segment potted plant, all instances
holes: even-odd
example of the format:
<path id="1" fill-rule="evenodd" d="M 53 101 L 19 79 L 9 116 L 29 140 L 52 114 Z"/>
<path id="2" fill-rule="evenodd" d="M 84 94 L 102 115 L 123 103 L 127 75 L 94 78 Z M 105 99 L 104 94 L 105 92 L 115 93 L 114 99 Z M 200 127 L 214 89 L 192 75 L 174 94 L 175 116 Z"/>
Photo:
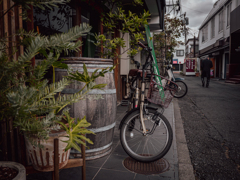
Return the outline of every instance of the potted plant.
<path id="1" fill-rule="evenodd" d="M 197 66 L 194 70 L 195 70 L 195 74 L 197 78 L 198 77 L 200 76 L 200 73 L 198 69 L 197 70 Z"/>
<path id="2" fill-rule="evenodd" d="M 5 180 L 26 180 L 26 171 L 25 167 L 21 164 L 16 162 L 4 161 L 0 161 L 0 179 Z"/>
<path id="3" fill-rule="evenodd" d="M 50 137 L 64 136 L 59 145 L 61 154 L 60 164 L 60 168 L 67 164 L 69 149 L 72 147 L 80 151 L 80 149 L 76 144 L 82 144 L 86 145 L 82 140 L 93 143 L 88 139 L 81 135 L 91 132 L 84 128 L 88 127 L 90 124 L 86 122 L 86 118 L 77 121 L 75 126 L 67 111 L 68 110 L 63 110 L 66 106 L 72 103 L 77 102 L 82 99 L 86 98 L 87 93 L 92 89 L 100 89 L 107 84 L 100 84 L 96 85 L 94 82 L 96 78 L 105 74 L 110 68 L 102 69 L 97 75 L 97 71 L 90 76 L 89 77 L 86 66 L 83 74 L 76 72 L 82 78 L 77 80 L 84 82 L 87 85 L 77 93 L 70 96 L 63 96 L 59 95 L 64 88 L 72 82 L 69 78 L 64 78 L 60 81 L 49 85 L 46 79 L 44 79 L 44 75 L 49 67 L 60 58 L 58 57 L 62 51 L 77 50 L 81 42 L 77 41 L 76 43 L 70 42 L 77 40 L 77 38 L 90 30 L 90 26 L 84 24 L 70 29 L 68 33 L 46 37 L 40 35 L 36 35 L 30 38 L 30 43 L 27 47 L 25 54 L 19 57 L 17 62 L 11 62 L 6 65 L 3 76 L 7 75 L 12 77 L 12 86 L 6 89 L 6 96 L 11 106 L 10 110 L 14 119 L 14 126 L 19 128 L 20 131 L 23 132 L 27 141 L 27 146 L 30 157 L 35 164 L 34 167 L 38 170 L 47 171 L 51 171 L 53 167 L 51 163 L 53 150 L 49 149 L 52 144 L 48 146 L 45 144 Z M 30 66 L 31 58 L 38 53 L 44 55 L 46 59 L 44 60 L 34 68 Z M 24 67 L 24 73 L 32 74 L 29 76 L 24 75 L 15 82 L 14 79 L 17 79 L 13 70 L 11 75 L 7 73 L 17 67 Z M 65 132 L 55 132 L 61 129 L 60 125 L 65 128 Z M 67 120 L 68 126 L 64 125 L 61 121 L 63 119 Z M 63 113 L 59 114 L 62 109 Z M 46 157 L 41 156 L 46 154 Z M 45 161 L 42 159 L 48 159 Z"/>

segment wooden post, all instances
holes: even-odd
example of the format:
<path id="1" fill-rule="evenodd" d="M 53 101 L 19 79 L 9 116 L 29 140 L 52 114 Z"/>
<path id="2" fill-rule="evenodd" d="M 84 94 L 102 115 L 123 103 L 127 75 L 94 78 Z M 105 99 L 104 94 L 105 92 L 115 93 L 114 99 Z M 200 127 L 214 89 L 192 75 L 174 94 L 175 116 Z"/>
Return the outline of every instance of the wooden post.
<path id="1" fill-rule="evenodd" d="M 34 26 L 33 13 L 33 7 L 34 6 L 30 5 L 31 10 L 30 8 L 27 13 L 28 13 L 28 17 L 30 21 L 27 22 L 27 31 L 31 31 L 34 30 Z M 31 60 L 32 61 L 32 65 L 34 68 L 35 64 L 35 58 L 34 56 Z"/>
<path id="2" fill-rule="evenodd" d="M 104 33 L 103 28 L 103 23 L 104 22 L 100 21 L 100 34 L 102 35 Z M 104 45 L 101 45 L 101 53 L 102 55 L 104 51 L 103 46 Z M 103 58 L 103 56 L 100 57 Z"/>
<path id="3" fill-rule="evenodd" d="M 81 145 L 82 157 L 83 161 L 82 170 L 82 180 L 86 180 L 86 161 L 85 157 L 86 159 L 85 154 L 85 146 Z"/>
<path id="4" fill-rule="evenodd" d="M 23 29 L 23 23 L 21 13 L 22 15 L 22 7 L 20 7 L 22 6 L 18 7 L 19 16 L 18 14 L 19 22 L 19 29 Z M 24 52 L 24 49 L 22 45 L 20 47 L 20 54 L 21 56 Z"/>
<path id="5" fill-rule="evenodd" d="M 2 139 L 2 150 L 3 160 L 6 161 L 8 160 L 8 155 L 7 140 L 7 135 L 6 126 L 7 128 L 6 123 L 6 122 L 4 119 L 1 123 L 1 127 Z"/>
<path id="6" fill-rule="evenodd" d="M 12 117 L 9 121 L 9 129 L 10 133 L 9 131 L 10 135 L 10 144 L 11 148 L 10 146 L 11 150 L 11 160 L 15 162 L 16 161 L 15 154 L 16 153 L 15 150 L 15 145 L 14 136 L 13 125 L 13 121 Z"/>
<path id="7" fill-rule="evenodd" d="M 59 139 L 55 138 L 57 139 L 54 139 L 54 169 L 53 176 L 54 174 L 53 179 L 55 180 L 59 180 Z"/>
<path id="8" fill-rule="evenodd" d="M 114 59 L 114 65 L 116 65 L 116 68 L 114 70 L 115 84 L 117 97 L 117 101 L 120 102 L 122 99 L 121 94 L 122 96 L 121 89 L 120 73 L 120 66 L 119 57 L 118 57 Z M 114 37 L 115 38 L 120 36 L 119 33 L 119 31 L 117 30 L 115 30 Z M 117 47 L 116 52 L 118 55 L 120 52 L 120 47 Z"/>
<path id="9" fill-rule="evenodd" d="M 8 28 L 9 30 L 8 25 L 8 14 L 9 13 L 5 14 L 3 18 L 4 20 L 4 34 L 7 36 L 9 36 L 9 33 Z M 8 0 L 3 0 L 3 13 L 5 13 L 8 9 L 9 5 L 8 7 Z M 9 40 L 6 44 L 7 47 L 6 52 L 7 54 L 9 52 L 9 48 L 8 50 L 9 46 Z"/>
<path id="10" fill-rule="evenodd" d="M 75 25 L 79 26 L 81 23 L 81 6 L 77 3 L 75 4 L 76 8 L 76 18 L 74 18 L 74 25 Z M 82 57 L 82 46 L 79 47 L 80 50 L 77 52 L 75 52 L 75 56 L 78 57 Z M 82 41 L 82 37 L 79 37 L 78 40 L 81 41 Z"/>

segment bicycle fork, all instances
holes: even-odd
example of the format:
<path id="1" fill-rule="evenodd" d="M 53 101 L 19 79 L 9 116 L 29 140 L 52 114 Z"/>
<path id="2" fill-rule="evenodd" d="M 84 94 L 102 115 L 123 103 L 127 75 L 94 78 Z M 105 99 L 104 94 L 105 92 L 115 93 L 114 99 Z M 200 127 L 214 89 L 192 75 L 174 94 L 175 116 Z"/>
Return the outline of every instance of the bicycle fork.
<path id="1" fill-rule="evenodd" d="M 142 82 L 141 85 L 141 97 L 140 101 L 141 99 L 140 108 L 140 118 L 142 126 L 144 136 L 145 135 L 146 135 L 147 132 L 146 127 L 144 121 L 143 113 L 144 109 L 143 111 L 144 106 L 144 102 L 145 88 L 145 82 Z"/>

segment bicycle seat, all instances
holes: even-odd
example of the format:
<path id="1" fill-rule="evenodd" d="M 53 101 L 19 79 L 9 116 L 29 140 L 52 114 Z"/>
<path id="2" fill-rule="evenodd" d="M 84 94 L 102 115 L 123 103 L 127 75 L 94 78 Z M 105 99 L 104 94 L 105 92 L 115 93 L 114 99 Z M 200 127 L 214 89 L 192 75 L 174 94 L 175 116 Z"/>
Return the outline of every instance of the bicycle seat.
<path id="1" fill-rule="evenodd" d="M 129 72 L 129 76 L 135 76 L 140 75 L 142 78 L 142 70 L 136 69 L 131 69 Z M 152 73 L 150 71 L 146 71 L 145 76 L 145 77 L 150 74 Z"/>
<path id="2" fill-rule="evenodd" d="M 138 70 L 139 69 L 130 69 L 129 74 L 127 75 L 132 76 L 137 76 Z"/>

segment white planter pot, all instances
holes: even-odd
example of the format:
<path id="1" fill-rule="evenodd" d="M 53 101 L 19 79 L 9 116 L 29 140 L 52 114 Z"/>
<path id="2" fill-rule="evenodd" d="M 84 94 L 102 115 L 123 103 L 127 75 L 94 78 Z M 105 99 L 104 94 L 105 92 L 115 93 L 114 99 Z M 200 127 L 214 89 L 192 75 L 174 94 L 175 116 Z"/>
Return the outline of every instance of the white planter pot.
<path id="1" fill-rule="evenodd" d="M 27 138 L 25 138 L 26 146 L 28 154 L 34 168 L 35 169 L 39 171 L 43 171 L 45 172 L 54 170 L 54 140 L 55 138 L 59 138 L 59 168 L 60 168 L 64 167 L 67 163 L 69 158 L 70 150 L 70 148 L 66 153 L 65 150 L 67 143 L 61 142 L 68 140 L 68 138 L 63 136 L 66 136 L 67 134 L 65 131 L 61 132 L 56 131 L 55 133 L 52 133 L 47 141 L 40 141 L 40 144 L 44 146 L 45 147 L 41 148 L 33 146 Z"/>
<path id="2" fill-rule="evenodd" d="M 25 167 L 21 164 L 16 162 L 6 161 L 0 161 L 0 166 L 3 167 L 8 167 L 14 169 L 18 171 L 18 175 L 12 180 L 26 180 L 26 172 Z"/>

